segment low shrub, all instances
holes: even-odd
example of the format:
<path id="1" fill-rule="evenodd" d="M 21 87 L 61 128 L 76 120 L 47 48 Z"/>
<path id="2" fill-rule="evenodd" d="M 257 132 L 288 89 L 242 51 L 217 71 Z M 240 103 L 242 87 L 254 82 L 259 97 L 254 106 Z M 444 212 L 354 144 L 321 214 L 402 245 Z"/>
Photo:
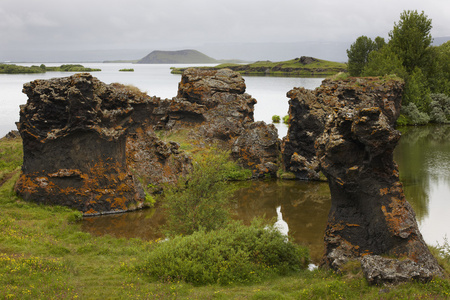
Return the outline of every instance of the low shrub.
<path id="1" fill-rule="evenodd" d="M 281 117 L 277 115 L 273 115 L 272 118 L 272 122 L 275 123 L 280 123 L 281 118 L 279 118 Z"/>
<path id="2" fill-rule="evenodd" d="M 289 115 L 285 115 L 283 118 L 283 123 L 288 124 L 289 124 L 290 118 L 290 116 Z"/>
<path id="3" fill-rule="evenodd" d="M 413 103 L 411 102 L 401 108 L 401 114 L 406 118 L 408 126 L 409 125 L 423 125 L 427 124 L 430 120 L 430 118 L 427 113 L 419 111 L 418 107 Z"/>
<path id="4" fill-rule="evenodd" d="M 217 284 L 228 285 L 226 284 L 257 282 L 272 275 L 284 275 L 307 268 L 309 260 L 309 252 L 308 248 L 297 245 L 289 241 L 275 229 L 264 227 L 262 222 L 254 221 L 249 227 L 237 222 L 233 222 L 221 229 L 209 232 L 199 231 L 187 236 L 178 236 L 168 241 L 159 243 L 149 254 L 145 264 L 137 267 L 137 271 L 146 274 L 154 279 L 167 281 L 182 280 L 196 285 Z"/>
<path id="5" fill-rule="evenodd" d="M 195 157 L 191 172 L 186 176 L 180 178 L 175 186 L 170 186 L 165 189 L 163 206 L 166 208 L 168 217 L 165 227 L 167 235 L 175 235 L 179 234 L 188 235 L 196 231 L 201 230 L 209 231 L 220 228 L 231 220 L 230 213 L 230 202 L 233 191 L 233 187 L 227 183 L 231 176 L 241 177 L 242 175 L 234 162 L 230 161 L 229 153 L 215 149 L 203 152 Z"/>

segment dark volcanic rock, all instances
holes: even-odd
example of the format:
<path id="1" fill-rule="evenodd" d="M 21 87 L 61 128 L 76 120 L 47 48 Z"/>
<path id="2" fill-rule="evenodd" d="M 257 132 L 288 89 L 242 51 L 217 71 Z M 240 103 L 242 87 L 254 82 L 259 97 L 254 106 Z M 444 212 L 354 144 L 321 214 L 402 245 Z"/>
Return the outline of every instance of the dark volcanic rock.
<path id="1" fill-rule="evenodd" d="M 24 85 L 24 91 L 29 97 L 26 105 L 21 106 L 19 129 L 23 140 L 24 158 L 22 173 L 15 187 L 18 194 L 25 199 L 40 203 L 70 206 L 79 210 L 86 214 L 93 214 L 125 211 L 141 207 L 143 202 L 143 191 L 127 167 L 125 150 L 126 140 L 126 130 L 130 123 L 131 104 L 144 101 L 143 95 L 130 94 L 127 90 L 104 84 L 88 74 L 78 74 L 70 77 L 47 80 L 37 80 Z"/>
<path id="2" fill-rule="evenodd" d="M 326 252 L 324 258 L 324 263 L 334 269 L 339 269 L 347 260 L 362 257 L 367 254 L 376 255 L 388 255 L 393 257 L 409 259 L 425 271 L 420 271 L 419 279 L 428 280 L 429 274 L 442 275 L 439 265 L 428 249 L 419 231 L 415 218 L 415 213 L 405 198 L 398 174 L 398 169 L 393 160 L 393 151 L 400 137 L 400 133 L 393 129 L 400 105 L 402 83 L 398 81 L 374 81 L 364 82 L 360 80 L 357 88 L 353 87 L 357 79 L 352 81 L 328 83 L 334 93 L 321 95 L 322 99 L 316 99 L 321 102 L 329 97 L 333 107 L 329 112 L 323 133 L 316 140 L 317 156 L 321 170 L 328 179 L 332 200 L 332 206 L 329 214 L 325 238 Z M 359 93 L 365 90 L 366 94 L 363 99 Z M 322 88 L 323 93 L 330 91 L 328 87 Z M 376 272 L 367 267 L 367 274 Z M 373 275 L 378 279 L 384 276 Z M 343 93 L 336 94 L 339 89 Z"/>
<path id="3" fill-rule="evenodd" d="M 276 128 L 263 122 L 254 123 L 253 113 L 256 100 L 249 95 L 245 93 L 245 81 L 239 73 L 227 69 L 215 70 L 206 70 L 189 68 L 183 74 L 179 87 L 178 96 L 172 101 L 188 102 L 198 107 L 197 111 L 202 111 L 203 120 L 197 119 L 202 122 L 193 122 L 192 127 L 200 138 L 209 142 L 214 143 L 227 150 L 233 149 L 232 157 L 238 161 L 245 167 L 251 169 L 254 177 L 261 177 L 266 175 L 275 176 L 278 169 L 279 142 Z M 168 122 L 172 128 L 186 128 L 186 124 L 176 119 L 169 113 Z"/>
<path id="4" fill-rule="evenodd" d="M 279 155 L 280 148 L 277 130 L 273 124 L 267 125 L 263 122 L 257 122 L 246 126 L 244 132 L 235 141 L 232 147 L 232 157 L 240 163 L 244 167 L 253 170 L 253 177 L 262 177 L 268 175 L 275 177 L 278 170 L 278 166 L 277 162 Z"/>
<path id="5" fill-rule="evenodd" d="M 75 208 L 87 215 L 91 215 L 127 211 L 142 207 L 145 196 L 141 184 L 154 187 L 153 191 L 158 191 L 162 184 L 176 181 L 179 175 L 185 175 L 191 166 L 191 159 L 179 149 L 179 144 L 161 141 L 155 134 L 153 128 L 166 126 L 165 120 L 171 117 L 188 122 L 195 120 L 203 120 L 203 108 L 189 102 L 164 100 L 155 97 L 151 98 L 136 88 L 119 84 L 106 85 L 88 74 L 78 74 L 71 77 L 47 80 L 38 80 L 24 85 L 24 91 L 29 97 L 27 104 L 21 107 L 21 119 L 18 127 L 23 138 L 24 154 L 23 172 L 16 186 L 16 191 L 26 199 L 41 203 L 63 205 Z"/>
<path id="6" fill-rule="evenodd" d="M 149 187 L 149 192 L 157 192 L 161 190 L 164 184 L 171 183 L 175 183 L 179 177 L 187 174 L 191 168 L 191 158 L 185 153 L 179 149 L 179 144 L 174 142 L 164 142 L 158 138 L 150 127 L 142 126 L 137 126 L 134 130 L 130 130 L 127 140 L 126 150 L 127 154 L 127 161 L 129 168 L 133 170 L 139 177 L 144 184 Z"/>
<path id="7" fill-rule="evenodd" d="M 236 149 L 238 154 L 234 156 L 242 165 L 251 169 L 255 177 L 276 174 L 279 144 L 275 128 L 262 122 L 253 123 L 253 105 L 257 102 L 245 92 L 245 83 L 240 75 L 229 70 L 205 71 L 190 69 L 183 76 L 179 91 L 179 96 L 170 100 L 150 97 L 131 86 L 116 84 L 107 85 L 88 74 L 78 74 L 71 77 L 47 80 L 37 80 L 24 85 L 24 91 L 29 97 L 27 104 L 21 107 L 21 116 L 18 128 L 23 139 L 24 159 L 21 176 L 16 185 L 16 190 L 24 199 L 47 204 L 63 205 L 75 208 L 88 215 L 127 211 L 142 207 L 145 197 L 142 183 L 150 193 L 160 190 L 163 184 L 175 182 L 179 176 L 187 174 L 191 167 L 191 158 L 180 150 L 178 143 L 161 141 L 154 130 L 189 129 L 193 136 L 218 145 L 227 150 Z M 245 139 L 236 140 L 244 134 Z"/>
<path id="8" fill-rule="evenodd" d="M 390 121 L 396 120 L 400 112 L 400 103 L 403 86 L 399 81 L 389 81 L 383 84 L 375 78 L 355 78 L 347 80 L 344 84 L 331 80 L 324 80 L 321 86 L 313 91 L 302 88 L 295 88 L 287 93 L 289 99 L 289 114 L 290 118 L 288 134 L 282 141 L 282 154 L 283 164 L 286 171 L 293 172 L 299 179 L 308 180 L 319 180 L 319 167 L 314 146 L 315 142 L 324 130 L 327 118 L 334 110 L 348 106 L 359 108 L 367 107 L 373 105 L 379 107 Z"/>

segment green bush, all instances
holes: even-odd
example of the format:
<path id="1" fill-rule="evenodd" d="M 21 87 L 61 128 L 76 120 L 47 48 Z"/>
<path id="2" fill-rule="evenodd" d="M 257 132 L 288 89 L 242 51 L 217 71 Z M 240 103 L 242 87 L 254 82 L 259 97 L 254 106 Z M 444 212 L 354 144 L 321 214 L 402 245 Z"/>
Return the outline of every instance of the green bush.
<path id="1" fill-rule="evenodd" d="M 228 152 L 213 149 L 195 157 L 191 172 L 185 177 L 181 177 L 178 181 L 177 185 L 167 188 L 165 192 L 165 196 L 163 205 L 167 210 L 168 219 L 165 227 L 168 235 L 175 235 L 180 234 L 187 235 L 199 230 L 203 230 L 208 231 L 220 228 L 231 220 L 230 213 L 230 200 L 234 189 L 226 181 L 233 176 L 237 177 L 241 176 L 236 168 L 236 164 L 230 161 Z"/>
<path id="2" fill-rule="evenodd" d="M 272 118 L 272 122 L 275 123 L 280 123 L 281 118 L 279 118 L 281 117 L 277 115 L 273 115 Z"/>
<path id="3" fill-rule="evenodd" d="M 307 268 L 309 260 L 309 252 L 307 248 L 292 243 L 277 231 L 271 228 L 265 228 L 262 222 L 255 221 L 249 227 L 237 222 L 230 223 L 222 229 L 208 232 L 199 231 L 187 236 L 178 236 L 171 240 L 159 243 L 150 253 L 144 264 L 137 267 L 137 271 L 146 274 L 154 279 L 167 281 L 182 280 L 198 285 L 211 284 L 224 284 L 256 282 L 273 275 L 284 275 Z"/>
<path id="4" fill-rule="evenodd" d="M 403 106 L 401 110 L 401 114 L 407 119 L 407 124 L 410 125 L 423 125 L 427 124 L 430 120 L 430 117 L 425 112 L 421 112 L 414 103 L 410 102 L 405 106 Z"/>
<path id="5" fill-rule="evenodd" d="M 448 123 L 450 120 L 450 97 L 444 94 L 431 94 L 431 101 L 432 99 L 430 106 L 431 107 L 430 116 L 432 122 L 441 123 Z"/>
<path id="6" fill-rule="evenodd" d="M 290 118 L 290 116 L 289 115 L 285 115 L 283 118 L 283 123 L 288 124 L 289 124 Z"/>

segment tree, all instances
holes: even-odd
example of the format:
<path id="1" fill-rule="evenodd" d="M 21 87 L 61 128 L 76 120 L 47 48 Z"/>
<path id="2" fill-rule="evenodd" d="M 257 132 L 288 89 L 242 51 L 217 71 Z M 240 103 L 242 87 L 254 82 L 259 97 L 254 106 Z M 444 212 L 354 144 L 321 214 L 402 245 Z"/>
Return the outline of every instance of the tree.
<path id="1" fill-rule="evenodd" d="M 372 51 L 369 55 L 368 61 L 362 72 L 362 76 L 381 76 L 394 74 L 402 78 L 405 78 L 407 74 L 405 68 L 402 64 L 402 62 L 398 56 L 394 53 L 389 45 L 386 46 L 377 51 Z"/>
<path id="2" fill-rule="evenodd" d="M 430 72 L 427 74 L 431 91 L 434 93 L 443 93 L 450 97 L 450 41 L 449 41 L 437 47 L 432 47 L 433 61 L 432 68 L 430 68 Z"/>
<path id="3" fill-rule="evenodd" d="M 430 32 L 432 28 L 431 20 L 422 12 L 420 15 L 416 10 L 412 11 L 408 10 L 403 12 L 400 17 L 400 21 L 394 24 L 394 28 L 389 34 L 390 39 L 389 43 L 393 50 L 402 61 L 408 73 L 411 74 L 417 67 L 425 70 L 431 59 L 430 50 L 432 39 Z"/>
<path id="4" fill-rule="evenodd" d="M 348 71 L 351 76 L 360 76 L 364 67 L 367 64 L 369 53 L 375 49 L 376 45 L 371 39 L 366 36 L 360 36 L 350 47 L 347 51 L 348 61 Z"/>
<path id="5" fill-rule="evenodd" d="M 412 103 L 422 112 L 428 112 L 430 107 L 429 106 L 431 102 L 430 94 L 430 90 L 427 86 L 427 79 L 423 73 L 420 68 L 416 67 L 412 73 L 408 75 L 405 81 L 405 87 L 403 97 L 402 105 Z"/>
<path id="6" fill-rule="evenodd" d="M 375 47 L 374 47 L 375 49 L 373 50 L 377 51 L 381 50 L 386 44 L 385 39 L 379 36 L 377 36 L 374 41 Z"/>

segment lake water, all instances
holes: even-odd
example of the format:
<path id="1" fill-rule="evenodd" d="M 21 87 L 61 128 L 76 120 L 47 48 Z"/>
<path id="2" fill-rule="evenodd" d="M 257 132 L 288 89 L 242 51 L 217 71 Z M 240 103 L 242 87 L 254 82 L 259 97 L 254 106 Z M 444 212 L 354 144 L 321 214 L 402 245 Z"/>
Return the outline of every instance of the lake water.
<path id="1" fill-rule="evenodd" d="M 102 72 L 92 72 L 93 76 L 106 83 L 118 82 L 124 84 L 131 84 L 153 96 L 164 98 L 176 97 L 181 75 L 170 74 L 171 65 L 163 64 L 158 65 L 136 64 L 119 64 L 83 63 L 84 67 L 101 68 Z M 285 94 L 294 87 L 302 86 L 309 89 L 319 86 L 323 78 L 295 78 L 273 77 L 245 77 L 247 92 L 259 101 L 255 108 L 254 120 L 270 122 L 273 115 L 278 115 L 282 117 L 288 113 L 288 99 Z M 75 73 L 65 72 L 49 72 L 41 74 L 0 74 L 0 101 L 2 109 L 0 113 L 0 138 L 11 130 L 16 129 L 15 122 L 19 121 L 19 105 L 27 103 L 27 96 L 22 91 L 23 84 L 36 79 L 45 79 L 69 76 Z M 276 124 L 280 136 L 284 136 L 288 129 L 282 124 Z M 118 72 L 124 68 L 133 68 L 135 72 Z M 46 66 L 58 66 L 62 63 L 50 63 Z M 32 64 L 19 64 L 29 66 Z M 176 65 L 181 68 L 184 65 Z"/>
<path id="2" fill-rule="evenodd" d="M 427 243 L 434 245 L 438 242 L 442 244 L 444 238 L 450 231 L 450 135 L 450 126 L 407 127 L 395 152 L 395 159 L 399 165 L 401 179 L 403 183 L 406 196 L 415 209 L 420 229 Z M 233 209 L 236 213 L 236 218 L 249 222 L 254 217 L 263 217 L 276 221 L 276 207 L 281 206 L 282 217 L 289 224 L 289 234 L 298 242 L 310 245 L 313 258 L 316 262 L 320 259 L 323 249 L 323 235 L 330 206 L 330 195 L 327 183 L 312 183 L 296 181 L 259 181 L 244 184 L 235 194 L 236 202 Z M 117 82 L 134 85 L 149 94 L 164 98 L 171 98 L 177 95 L 177 89 L 181 76 L 170 74 L 170 65 L 91 64 L 83 64 L 87 67 L 102 68 L 102 72 L 91 73 L 105 83 Z M 245 77 L 247 92 L 259 101 L 255 108 L 255 120 L 270 123 L 272 115 L 286 116 L 288 109 L 288 100 L 285 93 L 294 87 L 302 87 L 313 89 L 321 84 L 322 78 Z M 118 237 L 155 239 L 161 236 L 158 229 L 164 222 L 164 214 L 160 207 L 126 214 L 105 216 L 85 219 L 82 223 L 83 230 L 99 235 L 110 234 Z M 48 72 L 44 74 L 0 75 L 0 101 L 2 108 L 0 114 L 0 137 L 15 128 L 15 123 L 19 118 L 19 105 L 25 103 L 28 97 L 21 93 L 23 83 L 38 79 L 68 76 L 73 73 Z M 279 135 L 284 136 L 287 130 L 286 125 L 278 124 Z M 118 72 L 119 68 L 135 68 L 135 72 Z M 48 64 L 48 66 L 57 66 L 61 64 Z"/>

